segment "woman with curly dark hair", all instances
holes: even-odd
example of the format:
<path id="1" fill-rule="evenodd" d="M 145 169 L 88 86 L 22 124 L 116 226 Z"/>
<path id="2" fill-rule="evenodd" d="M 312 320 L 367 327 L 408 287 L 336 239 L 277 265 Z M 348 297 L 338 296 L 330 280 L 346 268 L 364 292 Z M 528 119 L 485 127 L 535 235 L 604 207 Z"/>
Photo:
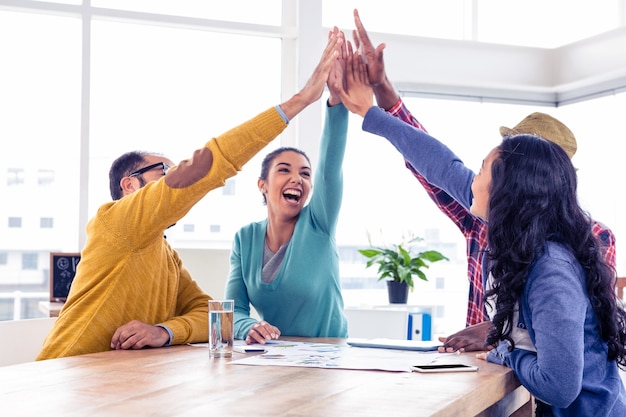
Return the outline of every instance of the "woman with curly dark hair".
<path id="1" fill-rule="evenodd" d="M 472 184 L 474 199 L 470 211 L 489 222 L 489 271 L 486 298 L 493 324 L 487 343 L 498 346 L 489 352 L 478 354 L 481 358 L 513 368 L 521 383 L 537 398 L 537 416 L 626 416 L 626 393 L 617 368 L 626 366 L 626 313 L 615 293 L 615 271 L 604 262 L 599 245 L 591 230 L 592 221 L 578 204 L 576 171 L 563 149 L 553 143 L 534 135 L 517 135 L 505 138 L 500 145 L 490 152 Z"/>
<path id="2" fill-rule="evenodd" d="M 507 136 L 486 158 L 479 174 L 474 176 L 450 150 L 432 137 L 375 107 L 364 63 L 349 53 L 346 90 L 341 93 L 342 102 L 351 111 L 363 117 L 363 130 L 386 137 L 424 178 L 461 202 L 471 203 L 470 212 L 487 223 L 488 272 L 486 299 L 493 327 L 486 342 L 496 348 L 478 355 L 481 359 L 512 367 L 521 383 L 537 398 L 537 416 L 626 416 L 626 391 L 620 377 L 619 367 L 626 367 L 626 313 L 615 292 L 616 272 L 606 261 L 600 241 L 592 232 L 592 221 L 578 204 L 576 171 L 563 148 L 536 135 Z"/>

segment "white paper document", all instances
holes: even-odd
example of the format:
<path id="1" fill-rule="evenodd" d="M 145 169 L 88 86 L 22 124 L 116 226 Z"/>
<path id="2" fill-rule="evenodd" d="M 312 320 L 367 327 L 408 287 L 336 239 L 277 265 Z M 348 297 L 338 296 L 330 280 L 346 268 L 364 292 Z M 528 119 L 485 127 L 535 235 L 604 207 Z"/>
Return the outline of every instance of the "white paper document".
<path id="1" fill-rule="evenodd" d="M 338 345 L 322 343 L 278 341 L 269 341 L 264 345 L 267 352 L 228 362 L 235 365 L 295 366 L 300 367 L 310 367 L 336 369 L 377 370 L 399 372 L 411 372 L 411 366 L 436 362 L 440 358 L 450 355 L 445 353 L 432 352 L 422 352 L 407 350 L 353 347 L 348 345 Z"/>

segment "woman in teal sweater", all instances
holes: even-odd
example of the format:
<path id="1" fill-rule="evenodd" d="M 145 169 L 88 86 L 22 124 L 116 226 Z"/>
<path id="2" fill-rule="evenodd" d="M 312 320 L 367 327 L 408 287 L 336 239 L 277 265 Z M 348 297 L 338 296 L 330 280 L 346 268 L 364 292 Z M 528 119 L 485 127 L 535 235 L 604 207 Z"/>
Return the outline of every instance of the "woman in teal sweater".
<path id="1" fill-rule="evenodd" d="M 348 112 L 332 89 L 326 112 L 326 119 L 320 146 L 319 163 L 314 183 L 316 187 L 309 204 L 305 206 L 312 189 L 310 160 L 302 151 L 294 148 L 281 148 L 267 155 L 263 163 L 258 185 L 268 209 L 267 219 L 244 226 L 235 235 L 230 260 L 230 271 L 225 294 L 226 298 L 235 300 L 235 337 L 253 343 L 277 338 L 281 335 L 316 337 L 347 337 L 347 321 L 343 313 L 343 301 L 341 293 L 335 233 L 343 192 L 342 166 L 347 136 Z M 342 77 L 343 59 L 339 59 L 331 76 Z M 260 322 L 250 316 L 250 304 L 254 307 L 262 319 Z"/>

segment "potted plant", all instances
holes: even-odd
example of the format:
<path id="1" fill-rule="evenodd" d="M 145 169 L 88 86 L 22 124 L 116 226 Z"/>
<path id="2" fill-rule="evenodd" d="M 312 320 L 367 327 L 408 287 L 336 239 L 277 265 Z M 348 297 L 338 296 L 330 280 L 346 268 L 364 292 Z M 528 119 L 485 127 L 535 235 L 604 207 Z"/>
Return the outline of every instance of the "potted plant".
<path id="1" fill-rule="evenodd" d="M 429 280 L 423 270 L 429 268 L 429 263 L 437 262 L 443 260 L 450 260 L 445 256 L 436 250 L 429 250 L 416 252 L 413 243 L 424 240 L 418 236 L 409 240 L 407 244 L 401 243 L 397 244 L 393 244 L 387 247 L 373 246 L 366 249 L 360 249 L 357 251 L 368 259 L 366 269 L 377 263 L 378 267 L 378 281 L 388 279 L 387 284 L 389 299 L 389 303 L 395 303 L 406 304 L 408 297 L 408 292 L 414 290 L 414 282 L 413 277 L 415 276 L 425 281 Z"/>

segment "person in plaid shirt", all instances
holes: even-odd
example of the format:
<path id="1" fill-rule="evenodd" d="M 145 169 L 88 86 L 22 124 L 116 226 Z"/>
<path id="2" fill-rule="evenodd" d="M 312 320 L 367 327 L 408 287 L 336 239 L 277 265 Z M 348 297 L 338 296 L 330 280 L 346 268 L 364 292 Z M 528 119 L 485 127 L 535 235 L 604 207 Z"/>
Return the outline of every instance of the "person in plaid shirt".
<path id="1" fill-rule="evenodd" d="M 473 214 L 456 199 L 441 188 L 431 183 L 406 160 L 407 167 L 421 184 L 439 209 L 455 223 L 465 237 L 468 268 L 469 289 L 466 328 L 448 337 L 439 339 L 445 344 L 440 350 L 453 351 L 460 350 L 465 351 L 484 350 L 486 337 L 491 326 L 484 305 L 484 283 L 483 278 L 486 267 L 484 261 L 487 249 L 487 224 Z M 377 105 L 392 115 L 422 131 L 427 132 L 425 128 L 408 110 L 385 73 L 383 55 L 384 43 L 374 47 L 361 21 L 356 9 L 354 15 L 356 29 L 353 34 L 356 49 L 366 62 L 369 81 L 372 86 Z M 512 129 L 500 127 L 501 136 L 523 133 L 537 134 L 560 145 L 571 158 L 576 151 L 576 141 L 572 132 L 558 120 L 546 114 L 534 112 Z M 593 233 L 601 242 L 607 262 L 614 268 L 616 264 L 615 236 L 606 226 L 593 221 Z"/>

